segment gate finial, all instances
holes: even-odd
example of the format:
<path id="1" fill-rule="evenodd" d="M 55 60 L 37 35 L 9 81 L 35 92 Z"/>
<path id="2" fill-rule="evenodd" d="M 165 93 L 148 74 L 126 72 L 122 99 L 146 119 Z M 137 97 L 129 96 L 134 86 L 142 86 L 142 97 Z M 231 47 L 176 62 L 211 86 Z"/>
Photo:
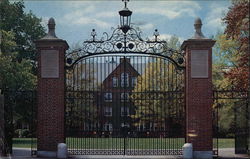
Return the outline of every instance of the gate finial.
<path id="1" fill-rule="evenodd" d="M 51 17 L 48 21 L 48 31 L 47 35 L 43 38 L 41 39 L 57 39 L 57 37 L 55 33 L 55 24 L 56 26 L 54 18 Z"/>
<path id="2" fill-rule="evenodd" d="M 194 27 L 195 29 L 195 33 L 193 37 L 195 39 L 204 39 L 205 37 L 202 32 L 202 30 L 201 32 L 202 22 L 200 18 L 199 17 L 195 19 Z"/>
<path id="3" fill-rule="evenodd" d="M 122 0 L 122 2 L 124 2 L 125 7 L 123 8 L 127 8 L 127 3 L 130 1 L 128 0 Z"/>

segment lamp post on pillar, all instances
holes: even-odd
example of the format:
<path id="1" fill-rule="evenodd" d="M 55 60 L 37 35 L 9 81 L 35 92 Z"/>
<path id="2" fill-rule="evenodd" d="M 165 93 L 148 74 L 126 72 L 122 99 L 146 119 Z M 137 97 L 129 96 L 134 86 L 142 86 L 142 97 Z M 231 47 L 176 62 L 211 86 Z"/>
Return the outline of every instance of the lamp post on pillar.
<path id="1" fill-rule="evenodd" d="M 186 130 L 186 134 L 187 142 L 193 144 L 194 158 L 212 158 L 212 150 L 213 146 L 212 133 L 212 106 L 213 102 L 212 97 L 212 48 L 216 41 L 206 38 L 202 33 L 201 29 L 202 25 L 201 18 L 196 18 L 194 25 L 195 31 L 194 36 L 190 39 L 184 41 L 181 47 L 185 52 L 186 60 L 186 79 L 185 83 L 186 87 Z"/>
<path id="2" fill-rule="evenodd" d="M 55 32 L 55 20 L 51 17 L 48 22 L 48 32 L 46 36 L 39 40 L 35 41 L 38 56 L 38 107 L 37 122 L 38 120 L 37 129 L 37 155 L 43 157 L 56 157 L 57 144 L 65 142 L 64 131 L 64 84 L 65 76 L 64 72 L 65 62 L 65 52 L 68 48 L 67 41 L 57 38 Z"/>

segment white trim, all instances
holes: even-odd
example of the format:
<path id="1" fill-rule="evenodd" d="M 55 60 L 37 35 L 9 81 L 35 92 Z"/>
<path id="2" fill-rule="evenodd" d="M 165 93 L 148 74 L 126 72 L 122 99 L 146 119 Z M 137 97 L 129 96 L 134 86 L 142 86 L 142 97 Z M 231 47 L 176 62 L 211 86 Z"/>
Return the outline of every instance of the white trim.
<path id="1" fill-rule="evenodd" d="M 112 102 L 112 93 L 108 92 L 106 93 L 104 93 L 104 101 L 107 102 Z"/>
<path id="2" fill-rule="evenodd" d="M 129 87 L 129 74 L 127 73 L 121 73 L 121 87 L 125 87 Z M 124 84 L 126 83 L 126 85 Z M 125 81 L 126 81 L 126 82 L 125 82 Z M 125 86 L 124 86 L 124 85 L 125 85 Z"/>
<path id="3" fill-rule="evenodd" d="M 112 107 L 110 106 L 105 106 L 104 109 L 104 116 L 112 116 Z"/>
<path id="4" fill-rule="evenodd" d="M 125 116 L 125 113 L 127 117 L 128 116 L 130 115 L 129 108 L 130 107 L 127 107 L 121 106 L 121 116 Z"/>
<path id="5" fill-rule="evenodd" d="M 113 77 L 112 80 L 112 87 L 118 87 L 118 84 L 119 82 L 117 77 Z"/>

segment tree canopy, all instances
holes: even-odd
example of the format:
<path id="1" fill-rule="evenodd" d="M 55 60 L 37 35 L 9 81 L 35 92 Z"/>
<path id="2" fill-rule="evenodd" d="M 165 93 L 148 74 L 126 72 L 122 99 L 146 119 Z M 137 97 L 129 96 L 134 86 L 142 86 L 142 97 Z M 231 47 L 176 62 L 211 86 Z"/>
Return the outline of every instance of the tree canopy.
<path id="1" fill-rule="evenodd" d="M 222 90 L 242 91 L 246 91 L 249 87 L 249 0 L 235 0 L 230 7 L 228 12 L 222 19 L 226 26 L 224 33 L 218 33 L 215 37 L 216 43 L 213 52 L 215 56 L 213 64 L 213 82 L 215 89 Z M 218 108 L 219 114 L 218 118 L 219 128 L 219 133 L 233 133 L 234 127 L 234 110 L 236 102 L 240 99 L 221 99 L 214 102 L 214 108 Z"/>
<path id="2" fill-rule="evenodd" d="M 20 1 L 11 3 L 7 0 L 2 0 L 0 4 L 0 12 L 1 18 L 0 25 L 0 29 L 2 40 L 1 44 L 0 59 L 0 74 L 1 72 L 0 81 L 0 88 L 5 89 L 16 89 L 14 90 L 23 89 L 34 89 L 36 82 L 35 70 L 37 66 L 35 61 L 36 57 L 35 47 L 33 41 L 39 39 L 45 35 L 45 28 L 41 24 L 41 19 L 37 18 L 32 12 L 26 13 L 24 11 L 24 2 Z"/>
<path id="3" fill-rule="evenodd" d="M 138 77 L 137 83 L 132 92 L 131 99 L 134 103 L 136 114 L 131 116 L 134 121 L 134 126 L 137 126 L 143 124 L 149 125 L 150 122 L 159 129 L 166 129 L 166 127 L 173 128 L 181 127 L 182 115 L 184 114 L 183 109 L 184 108 L 183 101 L 183 91 L 184 82 L 183 73 L 169 60 L 163 58 L 153 57 L 148 57 L 148 62 L 146 63 L 144 72 Z M 171 48 L 175 50 L 179 50 L 180 43 L 178 37 L 174 36 L 168 40 L 168 48 Z"/>
<path id="4" fill-rule="evenodd" d="M 228 77 L 233 85 L 235 89 L 247 90 L 249 87 L 249 4 L 249 0 L 242 0 L 238 1 L 233 1 L 232 5 L 229 9 L 228 13 L 226 15 L 223 19 L 226 25 L 225 34 L 227 39 L 230 39 L 237 42 L 238 44 L 234 57 L 236 58 L 234 67 L 233 67 L 227 72 L 225 77 Z"/>
<path id="5" fill-rule="evenodd" d="M 41 19 L 38 18 L 31 12 L 28 13 L 24 12 L 24 2 L 22 1 L 9 2 L 8 0 L 1 0 L 0 3 L 0 35 L 1 39 L 0 48 L 0 89 L 4 89 L 5 101 L 6 104 L 4 109 L 6 116 L 5 115 L 6 136 L 6 140 L 11 143 L 11 140 L 13 136 L 13 124 L 17 125 L 19 123 L 30 123 L 32 116 L 32 105 L 34 96 L 28 90 L 35 90 L 37 85 L 36 72 L 37 67 L 35 46 L 33 41 L 42 38 L 45 34 L 45 30 L 41 23 Z"/>

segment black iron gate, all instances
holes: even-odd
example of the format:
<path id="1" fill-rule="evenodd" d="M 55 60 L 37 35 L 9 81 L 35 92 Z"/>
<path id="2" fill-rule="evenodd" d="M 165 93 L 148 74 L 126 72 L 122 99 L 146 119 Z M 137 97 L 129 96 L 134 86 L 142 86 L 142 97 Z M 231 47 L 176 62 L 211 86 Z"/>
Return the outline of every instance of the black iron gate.
<path id="1" fill-rule="evenodd" d="M 242 100 L 235 102 L 235 111 L 234 109 L 235 117 L 235 153 L 238 154 L 247 154 L 249 150 L 248 144 L 249 140 L 249 116 L 248 101 L 246 100 Z"/>
<path id="2" fill-rule="evenodd" d="M 36 94 L 36 90 L 2 90 L 2 94 L 4 98 L 3 105 L 4 106 L 2 111 L 4 123 L 3 125 L 0 125 L 3 130 L 1 128 L 1 137 L 3 137 L 0 144 L 4 155 L 12 154 L 13 148 L 31 148 L 31 155 L 36 154 L 37 145 L 36 132 L 36 123 L 37 119 L 36 116 L 37 112 Z"/>
<path id="3" fill-rule="evenodd" d="M 183 78 L 183 73 L 178 73 L 177 67 L 166 58 L 152 56 L 132 55 L 128 56 L 120 55 L 107 55 L 105 56 L 93 56 L 82 59 L 70 69 L 67 70 L 66 113 L 66 140 L 70 154 L 93 154 L 146 155 L 152 155 L 181 154 L 182 147 L 185 142 L 185 118 L 184 101 Z"/>
<path id="4" fill-rule="evenodd" d="M 154 40 L 142 40 L 140 31 L 136 29 L 130 28 L 125 32 L 119 27 L 115 29 L 110 37 L 105 33 L 106 38 L 97 39 L 95 29 L 92 30 L 92 39 L 84 42 L 84 46 L 80 49 L 71 51 L 67 56 L 66 77 L 66 142 L 69 148 L 70 154 L 106 154 L 113 155 L 117 154 L 122 155 L 165 155 L 170 154 L 175 155 L 182 153 L 182 147 L 185 142 L 185 124 L 184 79 L 183 54 L 167 47 L 166 41 L 159 41 L 159 32 L 155 29 Z"/>
<path id="5" fill-rule="evenodd" d="M 218 157 L 218 148 L 225 148 L 225 145 L 222 143 L 227 143 L 228 148 L 235 148 L 235 153 L 237 154 L 241 153 L 246 154 L 249 149 L 249 142 L 248 144 L 250 138 L 249 133 L 249 106 L 248 101 L 249 95 L 247 91 L 243 90 L 229 89 L 231 90 L 214 90 L 214 97 L 213 95 L 214 100 L 213 115 L 213 126 L 214 148 L 214 152 Z"/>

